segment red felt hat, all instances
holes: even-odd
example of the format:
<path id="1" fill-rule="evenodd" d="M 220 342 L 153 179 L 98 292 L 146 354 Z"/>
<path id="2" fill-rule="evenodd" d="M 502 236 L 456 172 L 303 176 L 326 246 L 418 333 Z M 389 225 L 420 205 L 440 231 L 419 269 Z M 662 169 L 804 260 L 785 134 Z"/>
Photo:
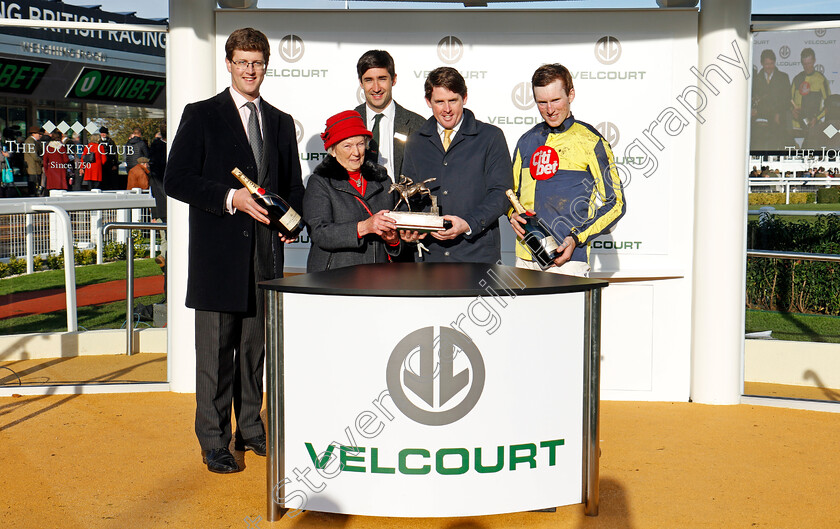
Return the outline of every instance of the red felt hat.
<path id="1" fill-rule="evenodd" d="M 339 113 L 327 119 L 325 129 L 321 136 L 324 143 L 324 148 L 326 149 L 347 138 L 355 136 L 365 136 L 372 137 L 372 133 L 366 128 L 364 121 L 359 113 L 353 110 L 347 110 Z"/>

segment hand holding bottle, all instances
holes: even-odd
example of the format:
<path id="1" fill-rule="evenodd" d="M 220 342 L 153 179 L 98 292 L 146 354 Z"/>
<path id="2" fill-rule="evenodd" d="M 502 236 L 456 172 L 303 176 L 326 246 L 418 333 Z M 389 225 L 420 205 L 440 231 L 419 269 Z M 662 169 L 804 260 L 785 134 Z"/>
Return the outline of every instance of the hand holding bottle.
<path id="1" fill-rule="evenodd" d="M 571 236 L 567 236 L 555 251 L 554 265 L 559 267 L 567 262 L 571 259 L 573 252 L 576 247 L 575 239 Z"/>
<path id="2" fill-rule="evenodd" d="M 527 221 L 523 218 L 517 213 L 513 213 L 509 220 L 512 228 L 516 235 L 520 238 L 525 238 L 526 233 L 523 226 Z M 534 214 L 533 210 L 528 210 L 526 213 Z"/>
<path id="3" fill-rule="evenodd" d="M 268 212 L 257 203 L 252 197 L 250 191 L 244 187 L 236 190 L 234 193 L 232 201 L 232 206 L 237 210 L 247 214 L 259 222 L 268 225 L 270 222 L 267 216 L 266 216 Z"/>
<path id="4" fill-rule="evenodd" d="M 574 242 L 572 239 L 572 250 L 567 247 L 570 237 L 566 237 L 562 246 L 558 244 L 547 226 L 542 223 L 533 210 L 526 210 L 511 188 L 505 192 L 513 207 L 514 211 L 510 219 L 511 226 L 519 238 L 520 242 L 528 250 L 532 257 L 543 270 L 555 265 L 559 265 L 570 260 Z"/>
<path id="5" fill-rule="evenodd" d="M 245 186 L 235 191 L 232 200 L 233 207 L 249 215 L 256 220 L 267 225 L 271 228 L 278 231 L 283 242 L 293 242 L 303 228 L 303 222 L 300 216 L 282 197 L 259 186 L 244 175 L 238 168 L 234 168 L 231 173 Z"/>

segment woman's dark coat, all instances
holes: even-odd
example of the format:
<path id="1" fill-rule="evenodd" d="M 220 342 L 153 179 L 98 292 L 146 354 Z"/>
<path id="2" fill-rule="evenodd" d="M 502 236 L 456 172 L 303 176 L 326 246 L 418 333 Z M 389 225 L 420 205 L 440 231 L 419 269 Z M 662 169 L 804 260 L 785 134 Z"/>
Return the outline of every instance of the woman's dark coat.
<path id="1" fill-rule="evenodd" d="M 371 216 L 361 202 L 362 198 L 349 181 L 348 173 L 332 155 L 325 160 L 317 166 L 308 181 L 303 201 L 303 216 L 308 228 L 311 244 L 307 265 L 307 272 L 315 272 L 360 264 L 388 262 L 388 254 L 395 255 L 399 252 L 400 246 L 390 247 L 378 235 L 370 234 L 360 239 L 357 235 L 357 224 Z M 391 181 L 385 168 L 367 161 L 361 168 L 362 176 L 368 181 L 363 199 L 373 215 L 379 211 L 392 209 L 395 202 L 395 195 L 389 192 Z"/>

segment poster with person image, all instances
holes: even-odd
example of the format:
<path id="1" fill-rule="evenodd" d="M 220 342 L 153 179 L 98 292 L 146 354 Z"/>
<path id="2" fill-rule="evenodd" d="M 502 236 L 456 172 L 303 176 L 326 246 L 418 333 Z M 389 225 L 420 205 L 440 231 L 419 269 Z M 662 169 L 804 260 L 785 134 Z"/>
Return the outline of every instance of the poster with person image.
<path id="1" fill-rule="evenodd" d="M 751 126 L 750 149 L 751 153 L 787 153 L 790 148 L 814 149 L 817 153 L 825 149 L 829 153 L 840 144 L 840 98 L 834 96 L 840 89 L 840 49 L 837 44 L 840 37 L 840 28 L 762 32 L 753 39 L 753 74 L 751 98 Z"/>

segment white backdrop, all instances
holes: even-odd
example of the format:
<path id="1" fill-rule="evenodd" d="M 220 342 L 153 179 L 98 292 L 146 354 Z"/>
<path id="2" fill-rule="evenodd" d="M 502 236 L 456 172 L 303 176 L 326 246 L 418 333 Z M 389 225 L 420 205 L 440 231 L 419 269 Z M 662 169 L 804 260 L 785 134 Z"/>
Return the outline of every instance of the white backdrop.
<path id="1" fill-rule="evenodd" d="M 676 134 L 666 134 L 661 127 L 652 134 L 660 140 L 664 150 L 656 150 L 642 132 L 668 106 L 677 105 L 675 99 L 687 85 L 698 83 L 688 70 L 696 63 L 696 12 L 692 10 L 588 11 L 470 12 L 262 11 L 217 13 L 217 65 L 223 64 L 225 36 L 238 27 L 252 26 L 266 33 L 271 45 L 271 58 L 262 92 L 266 100 L 294 116 L 298 123 L 302 163 L 305 177 L 325 155 L 319 135 L 328 117 L 363 102 L 355 68 L 358 57 L 371 48 L 387 49 L 395 59 L 398 79 L 393 94 L 400 104 L 425 116 L 431 115 L 423 97 L 423 85 L 427 72 L 443 64 L 457 68 L 468 81 L 468 104 L 479 120 L 498 125 L 505 133 L 511 153 L 520 135 L 540 120 L 528 83 L 533 72 L 541 64 L 560 61 L 571 70 L 575 79 L 576 98 L 571 108 L 576 117 L 599 128 L 612 145 L 626 187 L 627 213 L 614 230 L 593 245 L 594 269 L 607 272 L 687 269 L 686 250 L 690 236 L 694 127 L 692 121 Z M 301 243 L 286 254 L 288 267 L 305 267 L 306 243 Z M 505 226 L 505 261 L 512 264 L 513 236 Z M 219 66 L 217 75 L 218 91 L 229 85 L 229 73 Z M 625 164 L 632 157 L 639 169 Z"/>
<path id="2" fill-rule="evenodd" d="M 228 87 L 230 80 L 224 65 L 224 41 L 235 28 L 252 26 L 268 35 L 272 54 L 262 92 L 267 101 L 296 117 L 304 179 L 325 155 L 320 138 L 326 118 L 363 102 L 354 65 L 361 54 L 370 49 L 387 49 L 396 60 L 397 78 L 393 96 L 403 106 L 429 117 L 422 86 L 427 72 L 441 65 L 453 65 L 467 78 L 468 106 L 479 119 L 502 128 L 512 152 L 518 137 L 540 120 L 528 83 L 534 70 L 543 63 L 560 62 L 570 68 L 575 79 L 576 98 L 571 109 L 577 118 L 599 128 L 612 145 L 625 186 L 627 212 L 613 232 L 593 242 L 593 276 L 623 279 L 604 291 L 602 326 L 602 399 L 687 401 L 690 392 L 691 298 L 696 132 L 703 121 L 703 109 L 715 103 L 711 85 L 720 93 L 727 90 L 727 80 L 750 70 L 749 50 L 721 49 L 713 66 L 725 75 L 698 69 L 697 10 L 651 9 L 647 10 L 531 11 L 217 11 L 216 16 L 216 92 Z M 309 245 L 305 241 L 287 248 L 286 267 L 304 269 Z M 507 222 L 502 222 L 503 262 L 513 264 L 514 237 Z"/>

